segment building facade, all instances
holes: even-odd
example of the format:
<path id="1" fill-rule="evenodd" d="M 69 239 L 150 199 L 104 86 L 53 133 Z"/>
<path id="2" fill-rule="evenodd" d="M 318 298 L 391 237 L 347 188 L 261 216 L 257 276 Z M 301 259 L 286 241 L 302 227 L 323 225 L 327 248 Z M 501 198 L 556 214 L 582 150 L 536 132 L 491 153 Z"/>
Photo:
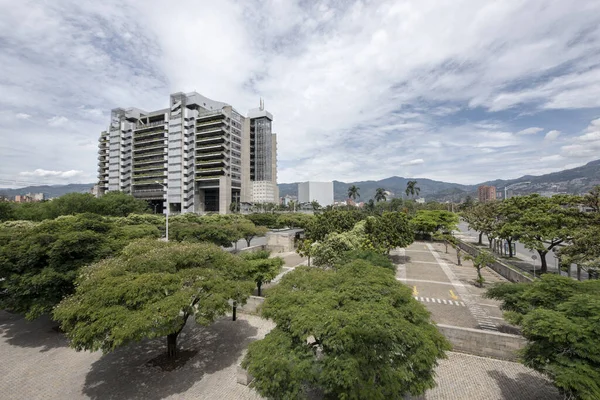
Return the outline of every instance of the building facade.
<path id="1" fill-rule="evenodd" d="M 333 182 L 312 182 L 303 182 L 298 184 L 298 203 L 309 203 L 313 201 L 316 201 L 323 207 L 334 204 L 334 197 Z"/>
<path id="2" fill-rule="evenodd" d="M 228 213 L 232 202 L 252 202 L 253 185 L 258 175 L 251 175 L 252 165 L 264 175 L 266 167 L 252 150 L 251 129 L 252 118 L 243 116 L 229 104 L 209 99 L 195 92 L 170 94 L 169 108 L 148 112 L 134 108 L 112 110 L 110 128 L 101 134 L 99 141 L 99 194 L 119 190 L 147 201 L 156 212 L 166 213 L 166 206 L 170 213 Z M 269 175 L 276 188 L 276 149 L 268 160 Z M 265 111 L 262 100 L 260 110 L 269 116 L 269 134 L 273 118 L 271 114 Z M 275 148 L 275 135 L 271 135 L 269 149 Z"/>
<path id="3" fill-rule="evenodd" d="M 478 187 L 478 194 L 479 202 L 482 203 L 496 200 L 496 187 L 492 186 L 488 186 L 482 185 Z"/>

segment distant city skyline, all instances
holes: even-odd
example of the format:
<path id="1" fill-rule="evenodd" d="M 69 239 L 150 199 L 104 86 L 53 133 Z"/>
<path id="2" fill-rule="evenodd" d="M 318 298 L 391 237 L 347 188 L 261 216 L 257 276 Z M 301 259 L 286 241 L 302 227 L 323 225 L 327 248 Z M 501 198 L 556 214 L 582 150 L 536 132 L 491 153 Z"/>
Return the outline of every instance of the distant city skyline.
<path id="1" fill-rule="evenodd" d="M 198 7 L 195 1 L 182 0 L 178 8 L 163 2 L 134 0 L 125 4 L 112 0 L 94 3 L 59 0 L 51 2 L 15 2 L 0 15 L 0 33 L 2 37 L 0 97 L 0 187 L 19 186 L 4 182 L 40 184 L 90 183 L 96 181 L 97 132 L 104 130 L 112 108 L 134 106 L 150 110 L 164 107 L 164 100 L 170 93 L 198 91 L 210 98 L 225 99 L 243 110 L 255 107 L 260 97 L 277 118 L 279 182 L 375 180 L 391 176 L 431 179 L 462 184 L 475 184 L 493 179 L 513 179 L 527 174 L 538 175 L 586 164 L 600 153 L 600 2 L 580 0 L 575 8 L 568 2 L 505 2 L 462 0 L 443 4 L 435 1 L 311 2 L 292 1 L 268 2 L 210 2 Z"/>

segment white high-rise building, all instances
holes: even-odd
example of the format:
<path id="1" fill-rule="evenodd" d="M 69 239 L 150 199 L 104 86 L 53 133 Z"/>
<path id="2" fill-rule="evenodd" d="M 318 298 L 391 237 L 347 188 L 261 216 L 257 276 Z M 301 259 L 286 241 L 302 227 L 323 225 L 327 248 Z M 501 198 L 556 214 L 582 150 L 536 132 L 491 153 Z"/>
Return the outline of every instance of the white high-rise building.
<path id="1" fill-rule="evenodd" d="M 276 138 L 271 133 L 272 114 L 264 110 L 263 101 L 257 113 L 252 109 L 247 119 L 228 104 L 209 99 L 195 92 L 171 94 L 168 108 L 150 112 L 134 108 L 112 110 L 110 128 L 101 134 L 99 148 L 99 192 L 122 191 L 147 201 L 158 212 L 166 212 L 165 208 L 169 207 L 169 213 L 204 213 L 209 212 L 228 213 L 232 202 L 252 202 L 255 180 L 272 182 L 276 190 Z M 268 137 L 268 149 L 262 144 Z M 261 174 L 252 173 L 253 169 Z"/>
<path id="2" fill-rule="evenodd" d="M 333 182 L 309 182 L 298 183 L 298 203 L 309 203 L 316 200 L 323 207 L 334 204 L 334 195 Z"/>

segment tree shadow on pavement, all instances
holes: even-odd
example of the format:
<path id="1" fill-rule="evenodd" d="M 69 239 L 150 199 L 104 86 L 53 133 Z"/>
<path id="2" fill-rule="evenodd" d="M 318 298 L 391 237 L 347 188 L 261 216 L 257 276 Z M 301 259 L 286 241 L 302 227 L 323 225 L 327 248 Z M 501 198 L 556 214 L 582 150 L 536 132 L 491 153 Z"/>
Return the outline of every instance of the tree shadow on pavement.
<path id="1" fill-rule="evenodd" d="M 105 355 L 93 364 L 86 378 L 82 393 L 93 399 L 162 399 L 171 395 L 184 393 L 205 375 L 215 373 L 236 364 L 243 352 L 259 331 L 245 320 L 231 321 L 231 317 L 224 317 L 208 327 L 201 327 L 190 320 L 177 341 L 179 351 L 192 351 L 197 353 L 183 365 L 172 371 L 164 371 L 159 367 L 153 366 L 150 361 L 166 351 L 166 338 L 148 340 L 119 349 Z M 220 385 L 237 385 L 234 371 L 229 382 L 229 377 Z"/>
<path id="2" fill-rule="evenodd" d="M 498 370 L 487 371 L 489 376 L 495 380 L 502 395 L 501 399 L 508 400 L 558 400 L 563 398 L 552 384 L 552 383 L 539 374 L 529 373 L 531 374 L 519 373 L 514 377 L 508 376 L 505 372 Z"/>
<path id="3" fill-rule="evenodd" d="M 47 316 L 43 316 L 31 321 L 27 321 L 22 315 L 10 313 L 6 311 L 0 310 L 0 337 L 4 339 L 8 344 L 21 347 L 41 348 L 40 351 L 44 352 L 57 347 L 68 347 L 68 342 L 64 334 L 57 330 L 58 323 L 52 320 Z"/>
<path id="4" fill-rule="evenodd" d="M 393 254 L 395 255 L 390 255 L 390 260 L 391 258 L 392 263 L 397 264 L 407 264 L 411 262 L 411 257 L 407 255 L 399 255 Z"/>

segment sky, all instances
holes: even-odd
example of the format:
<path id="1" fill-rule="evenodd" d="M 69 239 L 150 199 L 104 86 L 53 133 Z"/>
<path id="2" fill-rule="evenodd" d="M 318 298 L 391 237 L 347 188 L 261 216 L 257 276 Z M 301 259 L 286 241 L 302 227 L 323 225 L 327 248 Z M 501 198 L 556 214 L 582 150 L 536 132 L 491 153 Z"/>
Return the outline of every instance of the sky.
<path id="1" fill-rule="evenodd" d="M 91 183 L 96 180 L 98 134 L 108 127 L 112 107 L 135 107 L 147 110 L 167 108 L 170 93 L 196 91 L 212 99 L 228 103 L 244 114 L 264 99 L 266 109 L 274 114 L 273 130 L 278 134 L 278 179 L 279 183 L 312 180 L 362 181 L 397 176 L 423 178 L 467 184 L 541 174 L 581 165 L 600 157 L 600 0 L 510 0 L 498 1 L 474 0 L 349 1 L 215 0 L 142 1 L 0 0 L 0 187 L 40 184 Z"/>

